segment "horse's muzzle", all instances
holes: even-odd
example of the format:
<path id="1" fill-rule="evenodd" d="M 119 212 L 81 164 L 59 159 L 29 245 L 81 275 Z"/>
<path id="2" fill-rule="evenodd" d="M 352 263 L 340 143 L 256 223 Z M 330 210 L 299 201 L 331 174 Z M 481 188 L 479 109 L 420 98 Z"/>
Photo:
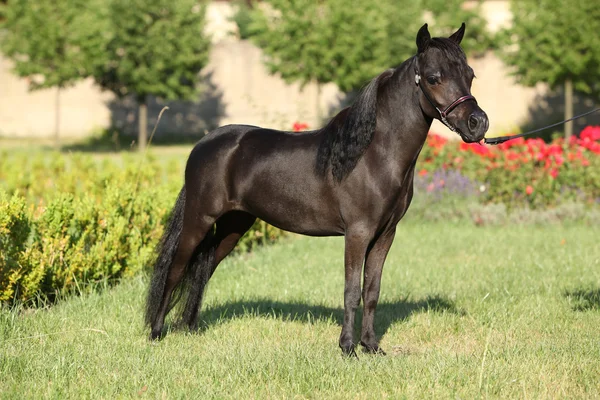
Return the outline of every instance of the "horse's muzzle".
<path id="1" fill-rule="evenodd" d="M 463 134 L 463 140 L 466 142 L 477 142 L 481 141 L 484 137 L 489 127 L 489 121 L 486 113 L 482 109 L 478 109 L 471 113 L 467 121 L 468 133 Z"/>

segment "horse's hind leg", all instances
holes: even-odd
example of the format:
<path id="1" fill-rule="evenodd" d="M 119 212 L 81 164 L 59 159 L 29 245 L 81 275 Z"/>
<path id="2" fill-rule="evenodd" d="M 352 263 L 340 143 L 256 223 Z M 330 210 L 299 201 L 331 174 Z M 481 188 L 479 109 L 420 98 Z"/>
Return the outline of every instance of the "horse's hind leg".
<path id="1" fill-rule="evenodd" d="M 382 271 L 385 260 L 394 238 L 395 234 L 395 229 L 382 233 L 376 240 L 367 253 L 364 272 L 363 293 L 363 315 L 361 337 L 361 344 L 367 352 L 373 353 L 386 354 L 379 348 L 378 343 L 374 330 L 374 316 L 379 297 Z"/>
<path id="2" fill-rule="evenodd" d="M 181 283 L 186 272 L 186 268 L 192 257 L 192 256 L 213 225 L 214 221 L 209 218 L 184 218 L 182 231 L 179 240 L 179 244 L 172 263 L 170 265 L 158 314 L 151 326 L 151 339 L 156 339 L 160 337 L 164 323 L 165 317 L 170 308 L 171 298 L 175 288 Z"/>
<path id="3" fill-rule="evenodd" d="M 209 251 L 214 253 L 209 259 L 207 267 L 208 271 L 200 272 L 206 274 L 198 283 L 198 288 L 191 293 L 186 308 L 190 310 L 184 314 L 184 321 L 191 329 L 195 329 L 198 324 L 198 313 L 200 308 L 205 285 L 212 276 L 218 265 L 234 248 L 239 240 L 253 224 L 256 219 L 253 215 L 240 211 L 232 211 L 225 214 L 218 219 L 216 223 L 216 231 L 213 237 L 207 245 L 211 247 Z M 192 262 L 196 264 L 200 264 L 205 261 L 200 258 L 205 257 L 200 250 L 195 252 L 195 258 Z M 204 244 L 199 247 L 204 247 Z"/>
<path id="4" fill-rule="evenodd" d="M 215 242 L 217 246 L 215 253 L 215 263 L 211 275 L 216 269 L 218 265 L 235 247 L 239 240 L 252 226 L 256 220 L 256 217 L 248 213 L 240 211 L 233 211 L 224 215 L 217 220 L 216 227 Z"/>

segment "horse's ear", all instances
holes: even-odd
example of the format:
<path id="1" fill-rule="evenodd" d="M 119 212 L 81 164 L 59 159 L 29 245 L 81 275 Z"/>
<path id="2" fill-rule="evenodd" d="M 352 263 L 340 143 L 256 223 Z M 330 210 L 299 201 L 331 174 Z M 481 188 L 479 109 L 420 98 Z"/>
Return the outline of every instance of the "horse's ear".
<path id="1" fill-rule="evenodd" d="M 416 41 L 418 52 L 419 53 L 420 53 L 424 52 L 427 47 L 428 43 L 431 38 L 430 34 L 428 30 L 428 26 L 426 22 L 419 30 L 417 36 Z"/>
<path id="2" fill-rule="evenodd" d="M 459 44 L 460 44 L 463 38 L 465 30 L 465 23 L 463 22 L 460 28 L 448 38 L 452 40 L 456 43 Z"/>

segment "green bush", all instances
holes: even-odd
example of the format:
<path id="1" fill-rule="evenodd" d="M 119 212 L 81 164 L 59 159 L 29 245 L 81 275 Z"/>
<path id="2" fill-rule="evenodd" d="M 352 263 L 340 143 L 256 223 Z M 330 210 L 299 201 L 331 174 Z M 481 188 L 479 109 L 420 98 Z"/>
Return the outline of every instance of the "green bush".
<path id="1" fill-rule="evenodd" d="M 100 202 L 91 196 L 78 197 L 61 192 L 48 201 L 47 205 L 38 207 L 29 213 L 25 212 L 25 199 L 19 196 L 8 197 L 4 191 L 0 197 L 0 229 L 3 239 L 0 243 L 2 247 L 1 268 L 3 277 L 0 288 L 0 302 L 18 301 L 28 302 L 40 296 L 52 300 L 58 293 L 66 293 L 90 283 L 107 281 L 112 282 L 124 277 L 134 275 L 152 263 L 153 251 L 160 237 L 170 204 L 173 200 L 171 195 L 159 190 L 146 190 L 135 195 L 134 187 L 110 187 Z"/>
<path id="2" fill-rule="evenodd" d="M 121 159 L 96 159 L 92 156 L 77 154 L 41 153 L 27 158 L 22 155 L 4 153 L 0 165 L 0 303 L 24 302 L 33 303 L 38 299 L 48 300 L 101 283 L 112 283 L 139 273 L 152 265 L 156 248 L 181 185 L 182 168 L 175 162 L 160 162 L 152 156 L 142 165 L 138 155 L 128 155 Z M 269 243 L 279 238 L 284 232 L 258 220 L 237 247 L 242 251 L 249 251 L 256 245 Z"/>
<path id="3" fill-rule="evenodd" d="M 14 295 L 15 288 L 21 279 L 20 267 L 26 247 L 31 228 L 24 200 L 18 196 L 8 197 L 7 193 L 0 191 L 0 303 L 10 300 Z"/>

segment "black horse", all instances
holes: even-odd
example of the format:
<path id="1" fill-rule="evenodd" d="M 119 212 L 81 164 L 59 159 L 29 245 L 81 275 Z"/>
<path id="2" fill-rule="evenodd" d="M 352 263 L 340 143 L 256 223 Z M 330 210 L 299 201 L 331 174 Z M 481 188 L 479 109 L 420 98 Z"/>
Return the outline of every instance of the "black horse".
<path id="1" fill-rule="evenodd" d="M 184 296 L 182 322 L 195 329 L 205 286 L 219 264 L 232 250 L 257 217 L 281 229 L 307 235 L 320 236 L 345 235 L 345 268 L 344 319 L 339 344 L 345 354 L 355 355 L 353 333 L 355 314 L 361 300 L 361 273 L 364 264 L 363 298 L 364 310 L 360 342 L 367 352 L 381 352 L 374 330 L 374 315 L 379 296 L 383 263 L 394 238 L 396 226 L 407 210 L 413 195 L 413 180 L 415 165 L 433 119 L 438 118 L 468 142 L 480 142 L 488 128 L 488 118 L 469 93 L 474 75 L 459 45 L 464 34 L 465 24 L 448 38 L 431 38 L 426 23 L 417 34 L 417 54 L 396 68 L 385 71 L 367 85 L 352 106 L 341 111 L 321 130 L 299 133 L 285 132 L 244 125 L 232 125 L 219 128 L 199 141 L 190 154 L 185 171 L 185 183 L 176 202 L 155 266 L 147 300 L 146 321 L 151 327 L 151 340 L 161 337 L 165 317 L 174 303 Z"/>

